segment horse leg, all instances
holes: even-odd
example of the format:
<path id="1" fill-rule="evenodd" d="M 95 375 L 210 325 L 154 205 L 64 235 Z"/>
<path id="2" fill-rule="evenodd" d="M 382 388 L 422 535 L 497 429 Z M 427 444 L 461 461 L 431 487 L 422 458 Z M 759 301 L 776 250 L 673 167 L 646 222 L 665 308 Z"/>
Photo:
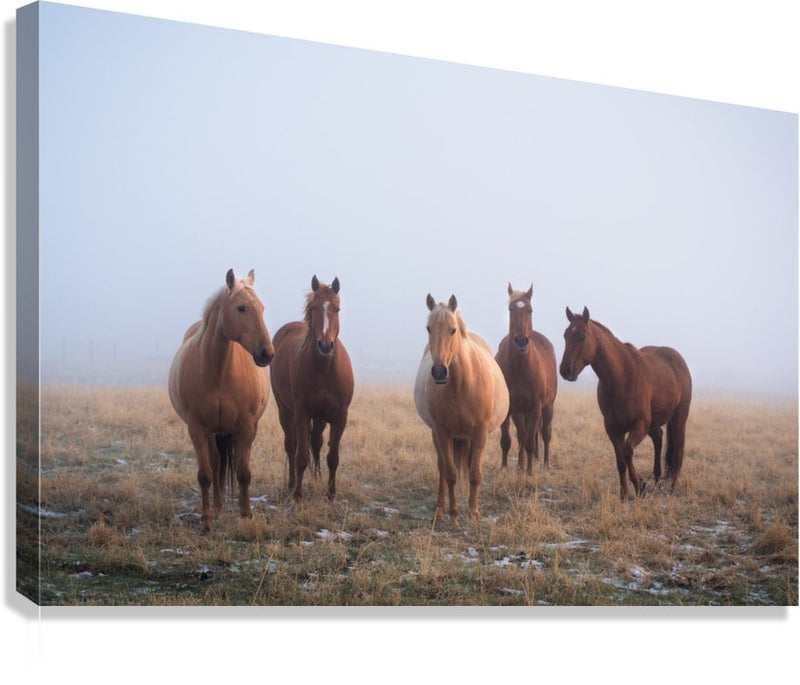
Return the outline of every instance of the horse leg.
<path id="1" fill-rule="evenodd" d="M 295 429 L 296 445 L 294 462 L 295 480 L 293 493 L 293 497 L 296 505 L 300 505 L 302 498 L 302 483 L 305 470 L 307 468 L 309 459 L 309 419 L 302 410 L 295 413 Z"/>
<path id="2" fill-rule="evenodd" d="M 250 506 L 249 487 L 251 480 L 250 460 L 252 443 L 255 438 L 257 427 L 257 421 L 251 426 L 247 426 L 232 440 L 232 450 L 236 450 L 236 459 L 235 463 L 237 480 L 239 487 L 240 512 L 241 518 L 252 518 L 253 514 Z M 229 458 L 233 457 L 232 453 Z"/>
<path id="3" fill-rule="evenodd" d="M 295 459 L 296 443 L 294 422 L 291 411 L 288 406 L 276 398 L 276 403 L 278 407 L 278 411 L 280 424 L 284 433 L 284 446 L 289 464 L 289 477 L 288 488 L 290 492 L 294 490 L 295 484 Z"/>
<path id="4" fill-rule="evenodd" d="M 528 416 L 526 429 L 528 434 L 527 455 L 527 474 L 532 476 L 532 471 L 533 461 L 539 461 L 539 432 L 541 421 L 541 408 L 538 404 Z"/>
<path id="5" fill-rule="evenodd" d="M 527 441 L 526 418 L 524 414 L 520 413 L 513 413 L 512 418 L 516 429 L 518 444 L 518 470 L 520 473 L 524 471 L 525 465 Z"/>
<path id="6" fill-rule="evenodd" d="M 189 423 L 189 432 L 195 451 L 198 463 L 198 473 L 197 477 L 201 492 L 201 519 L 204 532 L 209 532 L 211 528 L 211 516 L 209 490 L 212 484 L 213 475 L 209 447 L 209 439 L 202 427 L 193 423 Z"/>
<path id="7" fill-rule="evenodd" d="M 661 478 L 661 455 L 663 432 L 661 427 L 655 427 L 655 426 L 650 429 L 649 435 L 653 443 L 654 449 L 654 467 L 653 471 L 655 482 L 658 483 Z"/>
<path id="8" fill-rule="evenodd" d="M 638 475 L 634 467 L 633 458 L 634 451 L 636 447 L 644 438 L 649 432 L 648 426 L 644 421 L 640 421 L 635 424 L 633 429 L 629 432 L 624 444 L 624 459 L 626 463 L 629 477 L 634 487 L 635 495 L 644 495 L 644 482 Z"/>
<path id="9" fill-rule="evenodd" d="M 543 467 L 545 469 L 549 469 L 549 450 L 552 433 L 552 421 L 554 408 L 552 404 L 542 408 L 541 429 L 544 456 Z"/>
<path id="10" fill-rule="evenodd" d="M 510 424 L 510 415 L 507 416 L 501 425 L 501 434 L 500 443 L 502 455 L 501 468 L 507 468 L 507 457 L 511 447 Z"/>
<path id="11" fill-rule="evenodd" d="M 478 499 L 479 491 L 482 480 L 482 463 L 483 453 L 487 439 L 488 431 L 484 428 L 472 436 L 469 448 L 469 459 L 468 463 L 470 490 L 469 493 L 469 500 L 470 516 L 472 520 L 477 522 L 480 518 L 478 503 Z"/>
<path id="12" fill-rule="evenodd" d="M 328 491 L 327 496 L 329 500 L 334 500 L 336 492 L 336 473 L 339 461 L 339 446 L 347 421 L 347 410 L 335 421 L 330 424 L 329 448 L 327 458 L 327 462 L 329 473 Z"/>
<path id="13" fill-rule="evenodd" d="M 222 510 L 224 501 L 225 468 L 225 464 L 219 449 L 216 436 L 213 434 L 208 437 L 208 450 L 210 459 L 212 479 L 212 487 L 214 504 L 215 516 L 219 516 Z"/>
<path id="14" fill-rule="evenodd" d="M 311 450 L 314 464 L 314 471 L 315 477 L 318 481 L 321 477 L 320 462 L 320 455 L 323 442 L 323 432 L 327 422 L 320 419 L 313 419 L 310 437 Z"/>
<path id="15" fill-rule="evenodd" d="M 451 518 L 456 523 L 458 519 L 458 509 L 456 495 L 456 483 L 458 474 L 464 475 L 469 473 L 470 445 L 470 441 L 462 439 L 453 439 L 453 460 L 455 467 L 455 475 L 452 481 L 448 482 Z"/>
<path id="16" fill-rule="evenodd" d="M 625 445 L 624 434 L 614 434 L 608 433 L 614 449 L 620 484 L 620 497 L 623 501 L 629 497 L 629 495 L 626 478 L 627 464 L 624 455 L 624 447 Z"/>
<path id="17" fill-rule="evenodd" d="M 449 492 L 450 506 L 449 512 L 452 520 L 457 520 L 458 510 L 455 495 L 456 470 L 453 439 L 449 436 L 441 434 L 434 429 L 433 436 L 437 452 L 439 472 L 439 485 L 436 518 L 444 518 L 445 492 Z"/>

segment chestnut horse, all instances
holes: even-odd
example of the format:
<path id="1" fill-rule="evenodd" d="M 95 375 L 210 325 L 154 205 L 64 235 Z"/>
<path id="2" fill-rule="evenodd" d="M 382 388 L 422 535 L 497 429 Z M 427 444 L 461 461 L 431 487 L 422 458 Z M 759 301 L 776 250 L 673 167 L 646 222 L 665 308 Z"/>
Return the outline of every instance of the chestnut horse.
<path id="1" fill-rule="evenodd" d="M 514 421 L 519 445 L 518 468 L 522 472 L 525 454 L 527 458 L 527 474 L 531 475 L 533 459 L 539 460 L 539 434 L 541 433 L 544 450 L 543 468 L 548 468 L 552 420 L 557 387 L 556 359 L 553 346 L 545 336 L 533 330 L 531 301 L 533 292 L 533 285 L 525 292 L 515 291 L 509 282 L 509 333 L 501 341 L 495 358 L 503 373 L 509 390 L 509 413 L 501 425 L 502 468 L 507 467 L 507 456 L 511 446 L 510 421 Z"/>
<path id="2" fill-rule="evenodd" d="M 647 434 L 651 437 L 654 447 L 654 477 L 657 483 L 661 478 L 662 426 L 667 425 L 666 470 L 673 491 L 682 466 L 685 441 L 685 430 L 691 401 L 692 385 L 690 372 L 682 356 L 673 348 L 649 346 L 638 349 L 628 343 L 623 343 L 604 326 L 590 317 L 588 309 L 584 308 L 582 315 L 575 315 L 567 308 L 568 327 L 565 332 L 565 348 L 560 367 L 561 376 L 568 381 L 575 381 L 585 365 L 591 365 L 598 377 L 597 396 L 606 431 L 614 447 L 620 483 L 620 496 L 623 500 L 629 495 L 625 477 L 626 469 L 636 494 L 644 494 L 644 483 L 633 467 L 633 451 Z"/>
<path id="3" fill-rule="evenodd" d="M 436 303 L 429 293 L 426 303 L 430 312 L 427 325 L 429 337 L 416 377 L 415 388 L 415 405 L 420 416 L 431 429 L 439 471 L 439 487 L 435 520 L 444 516 L 445 490 L 449 493 L 449 512 L 452 520 L 457 520 L 458 510 L 455 497 L 457 470 L 468 473 L 470 486 L 469 503 L 471 518 L 479 519 L 478 494 L 482 476 L 482 460 L 488 434 L 499 426 L 508 413 L 509 395 L 503 375 L 492 355 L 490 347 L 480 336 L 468 331 L 457 307 L 456 296 L 451 296 L 448 304 Z"/>
<path id="4" fill-rule="evenodd" d="M 231 474 L 231 485 L 234 470 L 238 479 L 241 517 L 252 517 L 249 496 L 251 446 L 256 435 L 258 422 L 266 406 L 269 397 L 268 366 L 275 354 L 263 317 L 264 307 L 253 289 L 254 275 L 252 269 L 245 279 L 237 279 L 232 269 L 227 272 L 225 286 L 207 302 L 202 319 L 188 329 L 172 363 L 169 375 L 169 396 L 175 411 L 187 425 L 198 461 L 198 478 L 202 499 L 202 525 L 205 532 L 211 530 L 211 515 L 209 501 L 209 487 L 213 485 L 215 513 L 219 514 L 223 505 L 226 470 Z"/>
<path id="5" fill-rule="evenodd" d="M 354 380 L 349 354 L 339 338 L 340 284 L 336 277 L 330 285 L 320 283 L 315 275 L 312 279 L 312 291 L 307 295 L 304 321 L 297 321 L 286 324 L 279 329 L 274 338 L 276 356 L 272 366 L 271 382 L 285 439 L 284 444 L 289 462 L 289 488 L 297 505 L 301 503 L 303 476 L 308 464 L 309 443 L 314 456 L 315 474 L 319 477 L 319 464 L 323 430 L 330 423 L 328 461 L 329 475 L 327 497 L 333 501 L 336 491 L 336 472 L 339 461 L 339 446 L 348 419 L 348 409 L 354 392 Z"/>

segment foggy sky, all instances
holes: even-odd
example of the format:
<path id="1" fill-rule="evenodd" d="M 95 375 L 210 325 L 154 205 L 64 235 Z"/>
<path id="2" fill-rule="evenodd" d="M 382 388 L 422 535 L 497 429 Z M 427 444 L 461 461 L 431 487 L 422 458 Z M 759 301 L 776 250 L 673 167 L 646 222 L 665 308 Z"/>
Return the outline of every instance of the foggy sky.
<path id="1" fill-rule="evenodd" d="M 232 267 L 241 276 L 253 267 L 269 330 L 298 317 L 312 277 L 341 280 L 341 336 L 353 359 L 357 380 L 387 379 L 411 382 L 425 342 L 426 293 L 442 301 L 455 293 L 468 326 L 495 347 L 507 330 L 507 284 L 534 289 L 534 325 L 563 353 L 564 309 L 584 307 L 626 342 L 675 346 L 688 361 L 697 386 L 797 393 L 797 115 L 56 5 L 41 5 L 41 336 L 45 367 L 84 355 L 83 341 L 92 341 L 98 358 L 113 343 L 118 366 L 149 359 L 165 371 L 186 330 Z M 588 369 L 581 382 L 597 381 Z"/>

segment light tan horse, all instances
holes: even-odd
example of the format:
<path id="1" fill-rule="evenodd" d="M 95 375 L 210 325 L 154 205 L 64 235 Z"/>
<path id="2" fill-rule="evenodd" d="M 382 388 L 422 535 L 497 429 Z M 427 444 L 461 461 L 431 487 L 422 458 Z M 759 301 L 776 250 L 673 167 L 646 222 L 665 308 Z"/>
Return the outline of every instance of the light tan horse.
<path id="1" fill-rule="evenodd" d="M 509 415 L 501 426 L 501 438 L 502 468 L 507 467 L 507 458 L 511 445 L 509 422 L 513 419 L 519 444 L 518 459 L 518 469 L 522 471 L 526 463 L 528 476 L 532 473 L 532 461 L 539 458 L 539 437 L 541 433 L 544 451 L 543 468 L 549 468 L 549 452 L 552 429 L 552 421 L 557 388 L 556 358 L 553 346 L 545 336 L 533 329 L 532 305 L 533 285 L 525 292 L 514 290 L 509 282 L 509 334 L 500 342 L 496 359 L 503 372 L 509 389 L 510 403 Z"/>
<path id="2" fill-rule="evenodd" d="M 467 472 L 470 484 L 469 503 L 471 518 L 479 519 L 478 495 L 482 477 L 482 460 L 488 434 L 499 426 L 508 414 L 509 396 L 503 375 L 492 355 L 489 345 L 479 336 L 468 331 L 458 310 L 456 296 L 451 296 L 448 304 L 436 303 L 429 293 L 426 303 L 430 311 L 427 327 L 429 338 L 417 374 L 415 386 L 415 402 L 418 413 L 431 430 L 439 468 L 439 487 L 435 520 L 444 516 L 445 491 L 448 490 L 451 519 L 456 520 L 458 511 L 455 495 L 457 471 Z"/>
<path id="3" fill-rule="evenodd" d="M 269 393 L 268 365 L 274 356 L 274 349 L 263 319 L 264 307 L 253 289 L 254 275 L 252 269 L 245 279 L 237 279 L 232 269 L 227 272 L 225 286 L 207 302 L 202 320 L 189 327 L 171 365 L 169 377 L 169 394 L 174 409 L 187 426 L 198 460 L 198 480 L 202 495 L 202 525 L 205 532 L 212 528 L 208 488 L 213 486 L 215 511 L 218 516 L 223 504 L 226 472 L 236 473 L 239 487 L 241 517 L 252 517 L 249 496 L 251 447 L 256 435 L 258 422 L 267 404 Z"/>

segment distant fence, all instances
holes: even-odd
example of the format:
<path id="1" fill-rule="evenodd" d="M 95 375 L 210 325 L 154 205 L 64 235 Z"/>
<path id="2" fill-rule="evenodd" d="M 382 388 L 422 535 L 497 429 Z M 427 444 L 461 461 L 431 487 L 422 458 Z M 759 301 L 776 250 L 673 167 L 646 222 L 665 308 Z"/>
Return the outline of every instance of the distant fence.
<path id="1" fill-rule="evenodd" d="M 115 361 L 117 354 L 117 345 L 116 341 L 107 342 L 101 341 L 90 340 L 86 341 L 62 341 L 62 361 L 66 362 L 67 360 L 94 361 L 98 359 Z"/>

